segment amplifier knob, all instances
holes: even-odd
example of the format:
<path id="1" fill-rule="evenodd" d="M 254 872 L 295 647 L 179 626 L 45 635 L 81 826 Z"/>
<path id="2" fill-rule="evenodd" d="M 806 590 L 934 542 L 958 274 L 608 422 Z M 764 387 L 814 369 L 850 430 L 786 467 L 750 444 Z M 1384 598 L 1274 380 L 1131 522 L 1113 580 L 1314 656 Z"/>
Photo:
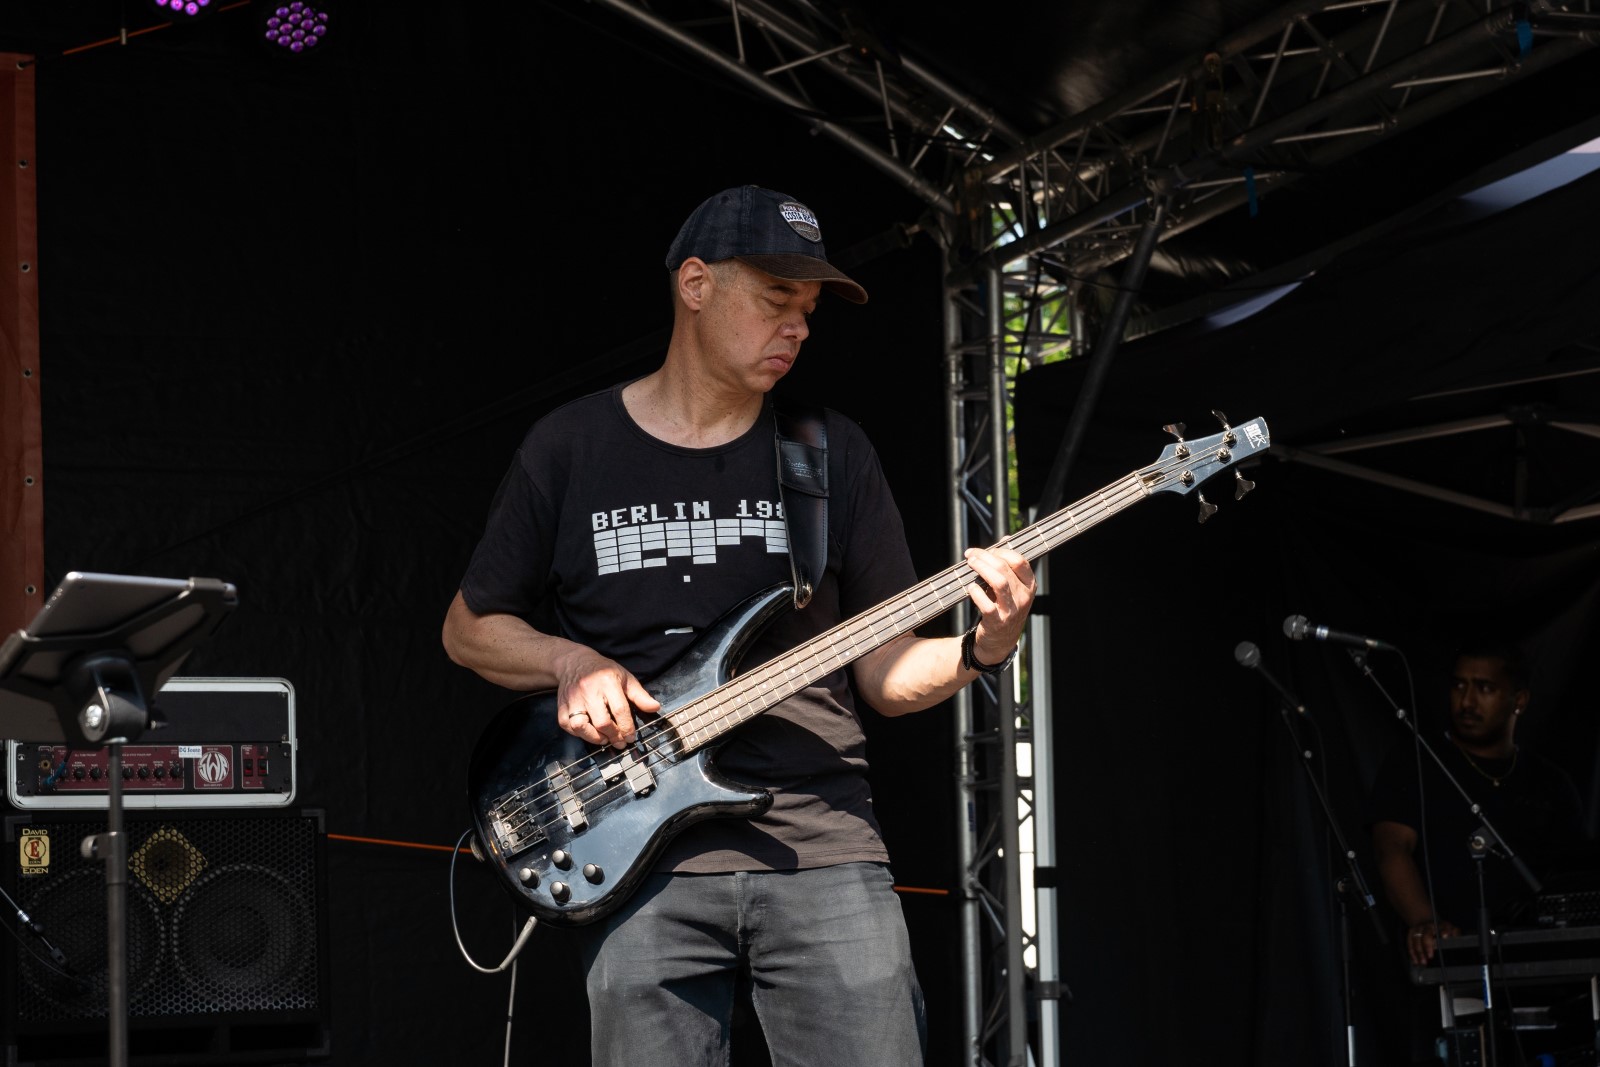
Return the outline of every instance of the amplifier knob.
<path id="1" fill-rule="evenodd" d="M 558 868 L 562 870 L 567 870 L 571 869 L 573 862 L 572 858 L 567 851 L 558 849 L 551 853 L 551 862 Z"/>
<path id="2" fill-rule="evenodd" d="M 551 884 L 550 889 L 552 898 L 558 903 L 565 903 L 571 898 L 571 892 L 570 888 L 566 883 L 557 881 Z"/>
<path id="3" fill-rule="evenodd" d="M 604 878 L 604 873 L 602 868 L 595 864 L 589 863 L 582 868 L 582 874 L 591 884 L 600 884 Z"/>

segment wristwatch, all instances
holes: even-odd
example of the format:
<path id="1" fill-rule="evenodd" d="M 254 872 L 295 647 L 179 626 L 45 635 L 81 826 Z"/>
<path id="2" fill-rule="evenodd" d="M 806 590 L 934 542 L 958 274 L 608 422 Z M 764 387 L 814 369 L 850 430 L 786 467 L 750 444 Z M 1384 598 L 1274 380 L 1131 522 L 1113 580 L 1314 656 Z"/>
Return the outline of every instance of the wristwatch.
<path id="1" fill-rule="evenodd" d="M 999 674 L 1011 665 L 1017 654 L 1016 645 L 1000 662 L 993 664 L 985 664 L 977 660 L 974 655 L 974 647 L 977 625 L 975 622 L 962 636 L 960 644 L 960 660 L 962 667 L 987 675 Z"/>

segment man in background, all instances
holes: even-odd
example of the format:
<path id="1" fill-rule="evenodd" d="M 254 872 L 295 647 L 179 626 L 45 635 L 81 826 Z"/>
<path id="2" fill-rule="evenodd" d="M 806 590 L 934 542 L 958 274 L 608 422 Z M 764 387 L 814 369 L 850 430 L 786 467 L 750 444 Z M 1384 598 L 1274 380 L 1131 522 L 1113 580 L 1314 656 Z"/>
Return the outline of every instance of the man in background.
<path id="1" fill-rule="evenodd" d="M 1470 839 L 1487 821 L 1535 872 L 1575 847 L 1581 837 L 1582 807 L 1571 778 L 1556 764 L 1516 743 L 1516 729 L 1530 701 L 1529 676 L 1523 658 L 1512 646 L 1483 644 L 1463 649 L 1454 662 L 1449 691 L 1449 727 L 1445 744 L 1435 746 L 1446 767 L 1483 811 L 1477 815 L 1427 756 L 1422 756 L 1420 790 L 1417 755 L 1412 745 L 1398 744 L 1382 766 L 1372 796 L 1371 817 L 1373 845 L 1385 894 L 1406 928 L 1406 953 L 1413 964 L 1424 964 L 1434 956 L 1439 938 L 1478 928 L 1479 896 Z M 1531 892 L 1510 865 L 1492 856 L 1483 860 L 1488 914 L 1499 919 Z"/>

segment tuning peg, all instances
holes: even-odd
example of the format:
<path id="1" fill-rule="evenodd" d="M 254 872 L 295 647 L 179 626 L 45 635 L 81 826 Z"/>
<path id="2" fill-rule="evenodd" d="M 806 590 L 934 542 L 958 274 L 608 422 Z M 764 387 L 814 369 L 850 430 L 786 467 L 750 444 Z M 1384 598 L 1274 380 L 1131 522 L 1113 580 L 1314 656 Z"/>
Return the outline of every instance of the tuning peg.
<path id="1" fill-rule="evenodd" d="M 1219 422 L 1224 430 L 1231 429 L 1230 421 L 1224 412 L 1219 410 L 1213 409 L 1211 413 Z"/>
<path id="2" fill-rule="evenodd" d="M 1180 421 L 1164 425 L 1163 429 L 1174 436 L 1177 440 L 1175 455 L 1179 458 L 1186 458 L 1190 456 L 1190 451 L 1182 436 L 1185 430 L 1185 424 Z"/>
<path id="3" fill-rule="evenodd" d="M 1256 483 L 1243 477 L 1242 472 L 1235 468 L 1234 472 L 1236 481 L 1235 498 L 1236 501 L 1241 500 L 1251 491 L 1256 487 Z"/>
<path id="4" fill-rule="evenodd" d="M 1202 493 L 1198 493 L 1199 509 L 1198 523 L 1203 524 L 1213 515 L 1217 512 L 1218 508 L 1217 506 L 1208 502 Z"/>

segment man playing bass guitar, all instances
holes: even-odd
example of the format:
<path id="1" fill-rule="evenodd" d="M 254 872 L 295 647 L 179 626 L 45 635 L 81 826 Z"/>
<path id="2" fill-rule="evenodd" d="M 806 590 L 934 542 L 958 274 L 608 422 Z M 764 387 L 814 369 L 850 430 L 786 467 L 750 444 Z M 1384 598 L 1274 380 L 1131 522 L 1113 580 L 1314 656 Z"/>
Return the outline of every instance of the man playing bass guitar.
<path id="1" fill-rule="evenodd" d="M 752 593 L 790 578 L 769 392 L 796 360 L 823 290 L 863 304 L 864 289 L 828 263 L 816 218 L 802 203 L 772 190 L 746 186 L 715 194 L 690 215 L 668 251 L 675 319 L 664 363 L 645 377 L 573 402 L 542 418 L 527 435 L 495 497 L 484 534 L 444 622 L 444 642 L 451 659 L 497 684 L 519 691 L 554 690 L 556 725 L 587 743 L 624 750 L 660 705 L 648 681 L 679 659 L 718 617 Z M 577 931 L 583 946 L 596 1063 L 724 1064 L 738 971 L 752 976 L 754 1005 L 769 1045 L 784 1062 L 882 1066 L 922 1063 L 924 1020 L 903 921 L 867 786 L 863 736 L 846 670 L 835 670 L 733 731 L 714 759 L 721 774 L 771 791 L 772 806 L 755 818 L 701 820 L 672 837 L 625 903 Z M 806 608 L 781 615 L 761 634 L 746 658 L 752 665 L 808 640 L 914 584 L 902 523 L 871 447 L 854 423 L 828 411 L 824 424 L 828 461 L 827 562 Z M 898 716 L 935 706 L 978 677 L 1009 663 L 1034 596 L 1033 570 L 1016 551 L 968 551 L 978 623 L 964 638 L 897 637 L 854 660 L 854 692 L 881 714 Z"/>

